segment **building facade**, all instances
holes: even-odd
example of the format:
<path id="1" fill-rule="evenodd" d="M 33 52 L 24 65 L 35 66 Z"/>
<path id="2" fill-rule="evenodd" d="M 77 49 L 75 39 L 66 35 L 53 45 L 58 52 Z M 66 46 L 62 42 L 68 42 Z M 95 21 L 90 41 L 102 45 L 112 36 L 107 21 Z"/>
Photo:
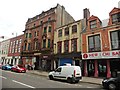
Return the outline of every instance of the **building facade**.
<path id="1" fill-rule="evenodd" d="M 22 45 L 23 35 L 21 35 L 8 39 L 10 40 L 9 44 L 8 55 L 7 54 L 8 58 L 8 62 L 6 63 L 14 65 L 22 64 L 21 61 L 21 57 L 20 57 Z"/>
<path id="2" fill-rule="evenodd" d="M 120 71 L 120 8 L 113 8 L 113 10 L 109 13 L 109 17 L 107 25 L 104 26 L 102 22 L 97 16 L 93 16 L 93 14 L 87 21 L 87 25 L 86 29 L 82 34 L 82 54 L 83 70 L 83 74 L 84 76 L 101 77 L 110 77 L 112 76 L 114 71 Z"/>
<path id="3" fill-rule="evenodd" d="M 9 39 L 7 40 L 1 41 L 0 46 L 0 62 L 4 65 L 8 63 L 8 52 L 10 40 Z"/>
<path id="4" fill-rule="evenodd" d="M 44 11 L 40 14 L 35 16 L 36 17 L 31 18 L 30 17 L 26 23 L 26 24 L 24 32 L 24 39 L 22 43 L 22 50 L 21 55 L 23 62 L 24 65 L 30 65 L 35 66 L 35 69 L 50 70 L 54 69 L 53 68 L 53 48 L 54 36 L 54 32 L 55 28 L 59 27 L 66 24 L 74 21 L 74 20 L 70 14 L 66 11 L 64 7 L 58 4 L 57 5 L 57 6 L 50 9 L 46 11 Z"/>
<path id="5" fill-rule="evenodd" d="M 84 29 L 86 21 L 85 19 L 81 19 L 83 20 L 79 20 L 72 23 L 67 24 L 56 29 L 54 33 L 54 64 L 55 62 L 54 66 L 55 64 L 54 68 L 56 68 L 58 66 L 64 65 L 65 63 L 69 63 L 73 65 L 81 66 L 82 57 L 81 56 L 81 31 Z"/>

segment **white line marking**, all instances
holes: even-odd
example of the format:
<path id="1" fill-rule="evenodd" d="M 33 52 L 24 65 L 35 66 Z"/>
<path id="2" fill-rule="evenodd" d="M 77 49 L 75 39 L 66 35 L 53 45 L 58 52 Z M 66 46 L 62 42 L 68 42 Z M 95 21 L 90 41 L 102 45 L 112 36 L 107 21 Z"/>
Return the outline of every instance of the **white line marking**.
<path id="1" fill-rule="evenodd" d="M 94 87 L 89 87 L 89 86 L 86 88 L 92 88 Z"/>
<path id="2" fill-rule="evenodd" d="M 15 80 L 12 80 L 13 82 L 18 83 L 25 86 L 32 88 L 36 88 L 35 87 L 22 83 Z"/>
<path id="3" fill-rule="evenodd" d="M 1 78 L 8 79 L 6 77 L 0 76 Z"/>

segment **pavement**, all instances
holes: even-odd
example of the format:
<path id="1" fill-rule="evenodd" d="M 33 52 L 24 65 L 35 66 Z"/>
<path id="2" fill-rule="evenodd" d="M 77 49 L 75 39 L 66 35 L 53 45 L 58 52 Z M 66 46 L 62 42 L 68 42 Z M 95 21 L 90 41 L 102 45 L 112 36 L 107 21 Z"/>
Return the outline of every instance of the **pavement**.
<path id="1" fill-rule="evenodd" d="M 82 77 L 82 80 L 81 78 L 80 82 L 85 83 L 95 84 L 100 85 L 102 84 L 102 80 L 104 79 L 100 78 L 88 77 Z M 41 76 L 48 77 L 48 74 L 49 72 L 38 70 L 29 70 L 25 73 L 30 74 L 32 74 Z"/>

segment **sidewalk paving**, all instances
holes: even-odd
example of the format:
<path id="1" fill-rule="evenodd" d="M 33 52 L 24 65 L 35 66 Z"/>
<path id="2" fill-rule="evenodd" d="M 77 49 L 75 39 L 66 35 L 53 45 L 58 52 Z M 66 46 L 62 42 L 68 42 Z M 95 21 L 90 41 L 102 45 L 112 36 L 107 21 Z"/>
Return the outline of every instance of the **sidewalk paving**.
<path id="1" fill-rule="evenodd" d="M 83 78 L 79 81 L 85 83 L 96 84 L 101 85 L 102 84 L 102 80 L 104 80 L 100 78 L 86 77 L 81 77 Z M 48 73 L 50 72 L 48 72 L 37 70 L 29 70 L 25 73 L 29 74 L 33 74 L 43 76 L 48 77 Z"/>

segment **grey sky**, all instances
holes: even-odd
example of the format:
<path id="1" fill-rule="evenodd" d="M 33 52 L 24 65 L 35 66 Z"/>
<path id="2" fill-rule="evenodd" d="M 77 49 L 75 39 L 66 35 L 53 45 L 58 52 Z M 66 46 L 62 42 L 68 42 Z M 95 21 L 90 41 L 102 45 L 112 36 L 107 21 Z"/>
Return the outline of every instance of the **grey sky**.
<path id="1" fill-rule="evenodd" d="M 43 11 L 45 11 L 51 8 L 51 7 L 55 7 L 59 2 L 59 4 L 64 6 L 67 12 L 71 14 L 75 20 L 78 20 L 83 18 L 83 9 L 85 8 L 89 8 L 91 16 L 92 15 L 94 15 L 99 17 L 100 19 L 101 20 L 109 18 L 109 13 L 114 7 L 118 7 L 118 3 L 120 0 L 0 0 L 0 36 L 11 37 L 15 36 L 15 34 L 13 36 L 12 33 L 18 33 L 16 34 L 19 35 L 24 33 L 22 32 L 25 28 L 25 24 L 28 18 L 34 17 L 35 16 L 39 14 Z"/>

